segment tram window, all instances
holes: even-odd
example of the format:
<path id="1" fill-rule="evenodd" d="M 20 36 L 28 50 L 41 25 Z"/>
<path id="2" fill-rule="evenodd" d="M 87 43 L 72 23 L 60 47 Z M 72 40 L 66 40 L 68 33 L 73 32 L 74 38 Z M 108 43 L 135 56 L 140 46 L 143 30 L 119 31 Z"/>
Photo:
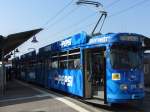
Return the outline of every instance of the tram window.
<path id="1" fill-rule="evenodd" d="M 59 58 L 60 62 L 62 60 L 67 60 L 67 56 L 60 56 Z"/>
<path id="2" fill-rule="evenodd" d="M 75 59 L 74 62 L 74 68 L 76 69 L 80 69 L 80 65 L 81 67 L 80 63 L 80 59 Z"/>
<path id="3" fill-rule="evenodd" d="M 67 69 L 68 64 L 67 66 L 68 63 L 67 58 L 67 52 L 66 51 L 64 52 L 60 52 L 59 55 L 59 68 L 62 69 Z"/>
<path id="4" fill-rule="evenodd" d="M 58 55 L 58 53 L 54 52 L 56 53 L 52 53 L 52 58 L 54 55 L 54 57 Z"/>
<path id="5" fill-rule="evenodd" d="M 72 60 L 69 60 L 68 63 L 68 68 L 71 69 L 80 69 L 80 65 L 81 67 L 80 63 L 80 59 L 76 59 Z"/>
<path id="6" fill-rule="evenodd" d="M 65 61 L 60 61 L 59 64 L 59 68 L 62 69 L 67 69 L 67 60 Z"/>
<path id="7" fill-rule="evenodd" d="M 60 51 L 59 56 L 66 55 L 67 53 L 67 51 L 63 51 L 65 52 L 61 52 Z"/>
<path id="8" fill-rule="evenodd" d="M 48 60 L 48 67 L 51 68 L 52 66 L 51 67 L 51 62 L 52 61 Z"/>
<path id="9" fill-rule="evenodd" d="M 137 49 L 139 48 L 133 47 L 130 48 L 129 46 L 124 47 L 123 45 L 123 47 L 117 46 L 113 46 L 111 49 L 110 55 L 110 59 L 112 67 L 115 69 L 126 69 L 133 68 L 142 67 L 139 65 L 142 65 L 141 62 L 142 64 L 141 59 L 138 51 Z"/>
<path id="10" fill-rule="evenodd" d="M 58 61 L 54 61 L 53 63 L 52 61 L 52 68 L 58 68 Z"/>
<path id="11" fill-rule="evenodd" d="M 80 52 L 80 51 L 79 47 L 78 49 L 74 49 L 69 51 L 70 55 L 72 53 L 76 53 Z"/>
<path id="12" fill-rule="evenodd" d="M 69 69 L 80 69 L 80 65 L 81 67 L 80 62 L 80 54 L 76 54 L 74 55 L 69 55 L 68 66 Z"/>
<path id="13" fill-rule="evenodd" d="M 69 69 L 73 69 L 74 67 L 74 60 L 69 60 L 68 63 L 68 67 Z"/>
<path id="14" fill-rule="evenodd" d="M 144 64 L 144 72 L 145 74 L 149 73 L 149 67 L 150 69 L 149 64 Z"/>
<path id="15" fill-rule="evenodd" d="M 74 55 L 69 55 L 69 59 L 80 59 L 80 54 L 76 54 Z"/>

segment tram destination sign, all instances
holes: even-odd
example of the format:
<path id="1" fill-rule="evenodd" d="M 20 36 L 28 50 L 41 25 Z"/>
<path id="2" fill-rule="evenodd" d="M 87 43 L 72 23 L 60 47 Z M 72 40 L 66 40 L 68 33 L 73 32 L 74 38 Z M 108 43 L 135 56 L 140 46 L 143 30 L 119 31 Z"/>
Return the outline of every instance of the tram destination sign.
<path id="1" fill-rule="evenodd" d="M 123 41 L 139 41 L 139 40 L 138 36 L 130 36 L 126 35 L 124 36 L 120 36 L 120 40 Z"/>

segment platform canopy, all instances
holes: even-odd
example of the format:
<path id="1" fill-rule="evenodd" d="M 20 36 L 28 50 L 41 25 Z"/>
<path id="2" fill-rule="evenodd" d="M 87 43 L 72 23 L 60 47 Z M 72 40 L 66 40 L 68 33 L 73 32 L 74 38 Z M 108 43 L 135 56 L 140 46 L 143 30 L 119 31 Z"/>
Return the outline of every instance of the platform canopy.
<path id="1" fill-rule="evenodd" d="M 15 49 L 29 39 L 33 36 L 40 32 L 42 29 L 40 28 L 38 29 L 31 30 L 29 31 L 21 32 L 13 34 L 11 34 L 6 37 L 0 35 L 0 61 L 2 58 L 2 53 L 3 55 L 4 56 Z"/>

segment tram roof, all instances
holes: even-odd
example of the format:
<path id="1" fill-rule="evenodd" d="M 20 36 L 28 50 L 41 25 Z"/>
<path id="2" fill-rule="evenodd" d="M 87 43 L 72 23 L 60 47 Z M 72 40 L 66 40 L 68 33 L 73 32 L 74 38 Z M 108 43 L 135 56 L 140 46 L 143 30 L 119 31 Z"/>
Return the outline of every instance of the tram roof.
<path id="1" fill-rule="evenodd" d="M 144 40 L 144 44 L 145 42 L 147 47 L 149 45 L 146 40 L 150 40 L 150 39 L 142 35 L 134 33 L 110 33 L 94 36 L 90 36 L 85 33 L 86 32 L 81 32 L 79 33 L 74 35 L 59 41 L 53 43 L 43 47 L 39 49 L 39 55 L 40 53 L 43 54 L 45 52 L 53 51 L 57 51 L 62 49 L 66 49 L 80 46 L 81 45 L 90 45 L 99 43 L 114 42 L 128 41 L 128 42 L 132 41 L 133 43 L 133 41 L 137 42 L 142 41 Z"/>
<path id="2" fill-rule="evenodd" d="M 146 38 L 142 35 L 141 35 L 133 33 L 106 33 L 108 34 L 99 35 L 95 36 L 89 40 L 88 44 L 92 45 L 93 44 L 104 43 L 119 42 L 142 42 L 143 40 L 143 38 Z"/>
<path id="3" fill-rule="evenodd" d="M 57 51 L 61 49 L 64 49 L 70 47 L 75 47 L 80 45 L 83 44 L 87 43 L 90 37 L 90 36 L 87 35 L 86 32 L 81 32 L 79 33 L 74 35 L 66 38 L 62 40 L 58 41 L 43 47 L 39 49 L 39 53 L 41 53 L 51 51 Z"/>
<path id="4" fill-rule="evenodd" d="M 35 51 L 31 51 L 25 54 L 21 55 L 20 59 L 21 58 L 22 59 L 34 57 L 36 56 L 36 51 L 34 50 Z"/>

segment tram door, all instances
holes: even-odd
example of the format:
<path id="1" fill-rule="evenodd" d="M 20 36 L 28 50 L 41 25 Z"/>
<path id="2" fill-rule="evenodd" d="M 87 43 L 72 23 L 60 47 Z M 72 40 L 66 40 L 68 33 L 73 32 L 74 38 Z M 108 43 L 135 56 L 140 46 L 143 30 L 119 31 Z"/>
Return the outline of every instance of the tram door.
<path id="1" fill-rule="evenodd" d="M 91 91 L 90 93 L 92 98 L 96 98 L 100 99 L 105 100 L 105 75 L 106 71 L 105 73 L 106 67 L 105 58 L 104 54 L 105 50 L 100 48 L 95 48 L 93 49 L 88 49 L 86 53 L 86 60 L 85 60 L 86 62 L 84 63 L 88 64 L 86 70 L 85 70 L 88 74 L 89 72 L 88 81 L 89 83 L 88 84 L 90 85 L 89 90 Z"/>

